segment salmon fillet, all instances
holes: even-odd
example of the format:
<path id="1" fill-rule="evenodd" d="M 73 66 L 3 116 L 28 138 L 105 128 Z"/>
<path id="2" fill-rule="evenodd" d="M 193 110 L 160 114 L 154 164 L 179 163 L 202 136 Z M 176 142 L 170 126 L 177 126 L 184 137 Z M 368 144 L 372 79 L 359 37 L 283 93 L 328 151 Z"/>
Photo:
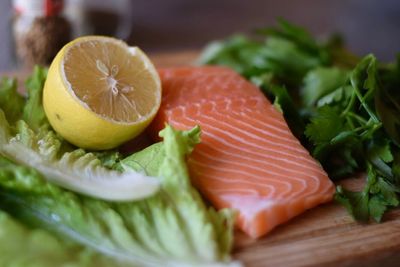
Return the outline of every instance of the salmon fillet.
<path id="1" fill-rule="evenodd" d="M 308 152 L 292 134 L 282 115 L 267 99 L 258 88 L 228 68 L 216 67 L 185 67 L 158 70 L 162 81 L 163 94 L 161 108 L 151 127 L 157 132 L 168 123 L 179 129 L 189 129 L 197 125 L 202 128 L 201 143 L 196 146 L 188 161 L 189 168 L 195 187 L 217 208 L 232 208 L 238 211 L 237 223 L 238 227 L 253 238 L 257 238 L 265 234 L 278 225 L 314 206 L 331 200 L 334 192 L 334 186 L 318 162 L 311 157 Z"/>

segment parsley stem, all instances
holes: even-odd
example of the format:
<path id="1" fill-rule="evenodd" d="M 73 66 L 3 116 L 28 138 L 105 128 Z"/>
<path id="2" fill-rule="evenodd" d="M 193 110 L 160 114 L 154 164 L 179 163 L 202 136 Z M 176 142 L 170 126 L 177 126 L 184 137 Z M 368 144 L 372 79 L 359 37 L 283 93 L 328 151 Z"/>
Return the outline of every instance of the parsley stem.
<path id="1" fill-rule="evenodd" d="M 341 113 L 341 117 L 342 117 L 346 116 L 349 111 L 350 113 L 350 111 L 354 104 L 356 99 L 356 94 L 353 92 L 349 102 L 346 107 L 344 111 Z"/>
<path id="2" fill-rule="evenodd" d="M 371 137 L 376 131 L 382 127 L 382 123 L 375 123 L 370 120 L 372 119 L 370 119 L 367 124 L 367 127 L 371 127 L 370 124 L 373 123 L 372 128 L 368 129 L 361 134 L 360 135 L 363 141 L 364 140 Z"/>
<path id="3" fill-rule="evenodd" d="M 355 129 L 355 126 L 353 122 L 350 117 L 346 116 L 345 118 L 348 124 L 350 125 L 351 129 Z"/>
<path id="4" fill-rule="evenodd" d="M 350 80 L 350 81 L 355 93 L 359 100 L 361 104 L 366 111 L 373 120 L 375 123 L 379 123 L 379 119 L 376 116 L 372 111 L 369 106 L 365 101 L 365 100 L 359 90 L 357 81 L 356 81 L 353 76 Z"/>
<path id="5" fill-rule="evenodd" d="M 350 111 L 346 114 L 349 116 L 359 121 L 359 122 L 363 124 L 367 124 L 367 120 L 366 120 L 362 117 L 361 116 L 356 114 L 353 112 Z"/>
<path id="6" fill-rule="evenodd" d="M 361 127 L 354 128 L 353 131 L 356 132 L 360 131 L 361 130 L 365 130 L 365 126 L 359 126 Z"/>

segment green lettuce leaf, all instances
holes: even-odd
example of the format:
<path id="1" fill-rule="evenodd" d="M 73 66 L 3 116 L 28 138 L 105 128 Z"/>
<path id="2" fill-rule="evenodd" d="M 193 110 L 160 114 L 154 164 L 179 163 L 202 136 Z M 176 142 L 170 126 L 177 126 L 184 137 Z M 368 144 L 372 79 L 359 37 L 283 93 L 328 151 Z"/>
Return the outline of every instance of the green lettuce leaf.
<path id="1" fill-rule="evenodd" d="M 177 131 L 168 126 L 162 133 L 165 142 L 155 144 L 123 160 L 117 167 L 126 170 L 141 170 L 150 175 L 158 174 L 161 179 L 161 190 L 154 196 L 141 201 L 121 203 L 106 202 L 75 194 L 47 182 L 39 172 L 32 168 L 19 165 L 5 158 L 0 158 L 0 207 L 26 223 L 45 228 L 89 247 L 116 260 L 143 266 L 239 266 L 239 263 L 229 262 L 229 253 L 232 244 L 233 214 L 227 210 L 219 212 L 205 206 L 200 196 L 190 184 L 185 159 L 199 140 L 199 127 L 187 132 Z"/>
<path id="2" fill-rule="evenodd" d="M 56 134 L 47 122 L 41 100 L 46 73 L 45 69 L 37 67 L 26 83 L 28 95 L 27 100 L 16 93 L 16 83 L 10 79 L 0 97 L 0 189 L 0 208 L 26 224 L 40 228 L 54 234 L 53 238 L 72 244 L 75 257 L 71 257 L 65 266 L 90 266 L 97 263 L 101 267 L 104 255 L 112 261 L 106 266 L 118 266 L 121 261 L 126 266 L 240 266 L 239 262 L 230 262 L 229 255 L 233 240 L 233 215 L 231 210 L 216 211 L 206 206 L 199 194 L 191 185 L 185 160 L 187 156 L 199 141 L 200 128 L 195 128 L 191 131 L 183 132 L 167 127 L 162 133 L 165 141 L 153 145 L 123 160 L 122 155 L 116 151 L 89 152 L 72 146 Z M 26 241 L 26 248 L 33 251 L 25 256 L 32 258 L 31 266 L 47 266 L 43 262 L 53 264 L 63 266 L 64 262 L 69 256 L 70 250 L 65 246 L 65 256 L 56 251 L 63 243 L 54 246 L 54 251 L 46 251 L 46 260 L 43 253 L 31 248 L 29 233 L 21 237 L 21 242 Z M 9 258 L 0 253 L 0 260 L 7 262 L 7 266 L 23 264 L 16 260 L 8 262 Z M 80 255 L 95 255 L 91 250 L 102 255 L 98 261 L 96 256 L 87 256 L 84 265 L 80 261 Z M 7 106 L 7 99 L 16 97 L 15 106 Z M 149 196 L 145 200 L 133 202 L 125 200 L 135 198 Z M 98 198 L 115 200 L 109 203 Z M 122 199 L 126 202 L 115 202 Z M 20 262 L 25 262 L 23 256 Z"/>
<path id="3" fill-rule="evenodd" d="M 203 255 L 204 258 L 209 260 L 216 259 L 227 259 L 233 240 L 232 231 L 226 229 L 232 229 L 233 219 L 231 211 L 227 210 L 223 210 L 217 213 L 212 209 L 208 209 L 204 204 L 199 194 L 191 185 L 189 176 L 185 161 L 186 155 L 190 154 L 195 144 L 200 143 L 200 128 L 196 127 L 189 131 L 184 132 L 176 131 L 168 125 L 160 134 L 164 139 L 163 143 L 156 144 L 123 160 L 122 164 L 136 169 L 144 168 L 147 174 L 163 177 L 162 194 L 174 204 L 176 216 L 176 236 L 183 228 L 186 232 L 182 238 L 182 242 L 174 242 L 172 248 L 178 253 L 184 252 L 185 257 L 193 257 L 196 255 Z M 165 247 L 170 244 L 171 236 L 161 241 Z M 171 223 L 166 221 L 166 224 L 172 226 Z M 171 231 L 174 227 L 169 227 Z"/>
<path id="4" fill-rule="evenodd" d="M 35 131 L 47 124 L 48 124 L 46 115 L 43 108 L 42 101 L 43 88 L 47 75 L 47 69 L 39 66 L 35 66 L 33 73 L 27 80 L 25 84 L 27 89 L 28 98 L 23 110 L 23 120 Z"/>
<path id="5" fill-rule="evenodd" d="M 20 95 L 17 91 L 17 83 L 16 79 L 9 78 L 5 76 L 0 82 L 0 107 L 4 110 L 7 115 L 7 120 L 13 123 L 21 118 L 25 102 L 24 97 Z"/>
<path id="6" fill-rule="evenodd" d="M 30 229 L 20 223 L 5 213 L 0 210 L 0 266 L 25 267 L 52 267 L 56 266 L 63 267 L 122 267 L 123 265 L 118 263 L 76 243 L 68 242 L 56 237 L 47 231 L 40 229 Z"/>
<path id="7" fill-rule="evenodd" d="M 26 101 L 18 95 L 16 82 L 12 80 L 4 80 L 5 90 L 0 92 L 0 103 L 4 102 L 5 113 L 0 109 L 0 153 L 22 164 L 35 168 L 50 181 L 66 188 L 94 197 L 117 201 L 126 201 L 144 198 L 153 194 L 160 188 L 158 179 L 146 176 L 142 173 L 130 171 L 122 172 L 108 169 L 118 160 L 118 153 L 109 151 L 92 153 L 88 153 L 81 149 L 74 150 L 72 146 L 63 140 L 52 131 L 46 117 L 42 103 L 42 96 L 43 88 L 47 74 L 47 69 L 36 66 L 31 76 L 27 79 L 26 84 L 28 96 Z M 15 98 L 16 107 L 9 106 L 7 100 Z M 11 127 L 7 120 L 10 116 Z M 22 119 L 16 122 L 21 116 L 22 112 Z"/>
<path id="8" fill-rule="evenodd" d="M 159 188 L 159 180 L 139 172 L 129 171 L 121 172 L 104 167 L 99 159 L 92 153 L 88 153 L 81 149 L 77 149 L 69 152 L 61 153 L 63 141 L 59 139 L 52 130 L 40 130 L 36 133 L 22 120 L 17 122 L 15 126 L 17 133 L 13 138 L 10 134 L 10 128 L 4 114 L 0 108 L 0 153 L 17 162 L 36 169 L 42 174 L 51 182 L 74 191 L 94 197 L 116 201 L 126 201 L 144 198 L 154 194 Z"/>

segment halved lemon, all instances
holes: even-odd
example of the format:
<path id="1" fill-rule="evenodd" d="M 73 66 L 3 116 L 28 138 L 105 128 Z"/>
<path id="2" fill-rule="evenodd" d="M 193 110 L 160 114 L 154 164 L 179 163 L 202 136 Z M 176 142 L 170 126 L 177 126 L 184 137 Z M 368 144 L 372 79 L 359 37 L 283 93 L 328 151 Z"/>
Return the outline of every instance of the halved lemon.
<path id="1" fill-rule="evenodd" d="M 145 129 L 155 116 L 160 106 L 161 98 L 161 85 L 159 76 L 154 66 L 148 57 L 138 47 L 130 47 L 122 41 L 110 37 L 98 36 L 87 36 L 76 39 L 64 46 L 59 52 L 50 66 L 43 93 L 43 104 L 45 112 L 51 125 L 60 135 L 73 144 L 80 147 L 97 150 L 113 148 L 138 135 Z"/>

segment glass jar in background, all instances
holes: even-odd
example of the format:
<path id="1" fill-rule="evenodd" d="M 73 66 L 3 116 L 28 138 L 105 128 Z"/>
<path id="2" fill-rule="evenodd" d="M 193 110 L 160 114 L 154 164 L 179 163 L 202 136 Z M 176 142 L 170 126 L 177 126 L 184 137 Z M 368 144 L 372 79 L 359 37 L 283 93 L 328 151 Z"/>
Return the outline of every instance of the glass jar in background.
<path id="1" fill-rule="evenodd" d="M 106 0 L 102 1 L 88 0 L 12 0 L 13 8 L 12 29 L 17 67 L 31 68 L 34 64 L 44 65 L 48 65 L 60 49 L 71 40 L 77 37 L 85 35 L 102 35 L 113 36 L 117 38 L 127 40 L 130 35 L 132 26 L 131 13 L 131 1 L 127 0 Z"/>
<path id="2" fill-rule="evenodd" d="M 127 40 L 131 34 L 132 24 L 132 10 L 131 5 L 132 1 L 128 0 L 105 0 L 101 1 L 95 0 L 87 0 L 83 1 L 73 0 L 67 0 L 68 8 L 74 5 L 78 6 L 79 4 L 85 26 L 84 31 L 80 34 L 88 34 L 112 36 L 120 39 Z M 67 12 L 70 17 L 75 12 Z"/>
<path id="3" fill-rule="evenodd" d="M 57 53 L 65 44 L 71 40 L 72 34 L 72 27 L 69 20 L 65 17 L 63 12 L 64 8 L 64 0 L 13 0 L 13 5 L 14 15 L 12 21 L 12 31 L 15 44 L 15 53 L 18 65 L 29 68 L 36 64 L 44 65 L 48 65 Z"/>

